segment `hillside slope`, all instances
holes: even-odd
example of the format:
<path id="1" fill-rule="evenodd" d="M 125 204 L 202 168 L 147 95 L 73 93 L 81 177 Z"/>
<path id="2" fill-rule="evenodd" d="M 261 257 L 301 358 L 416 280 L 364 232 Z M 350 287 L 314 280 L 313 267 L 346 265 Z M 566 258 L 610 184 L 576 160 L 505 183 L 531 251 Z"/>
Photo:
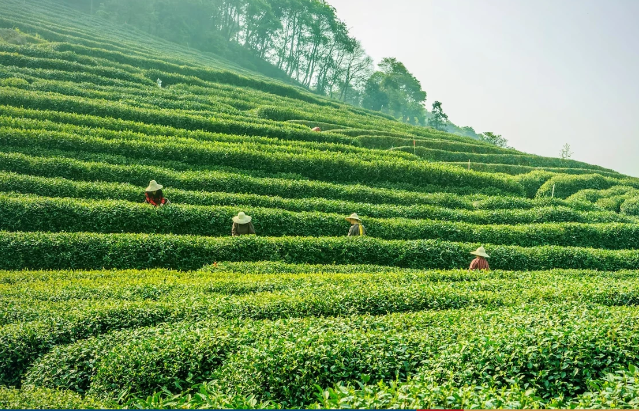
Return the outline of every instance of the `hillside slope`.
<path id="1" fill-rule="evenodd" d="M 638 279 L 639 255 L 639 180 L 596 165 L 532 155 L 425 128 L 410 126 L 257 74 L 215 56 L 184 49 L 124 27 L 111 26 L 45 0 L 0 0 L 0 270 L 0 387 L 0 407 L 84 407 L 105 406 L 168 407 L 468 407 L 613 407 L 632 403 L 639 344 Z M 144 203 L 144 189 L 151 179 L 163 184 L 171 205 L 156 209 Z M 242 211 L 252 216 L 258 236 L 231 238 L 231 218 Z M 468 273 L 469 252 L 482 245 L 488 250 L 492 272 Z M 368 236 L 348 239 L 346 217 L 355 211 L 362 217 Z M 597 387 L 610 394 L 611 373 L 623 373 L 627 387 L 603 403 Z M 189 387 L 202 383 L 200 396 L 188 396 Z"/>

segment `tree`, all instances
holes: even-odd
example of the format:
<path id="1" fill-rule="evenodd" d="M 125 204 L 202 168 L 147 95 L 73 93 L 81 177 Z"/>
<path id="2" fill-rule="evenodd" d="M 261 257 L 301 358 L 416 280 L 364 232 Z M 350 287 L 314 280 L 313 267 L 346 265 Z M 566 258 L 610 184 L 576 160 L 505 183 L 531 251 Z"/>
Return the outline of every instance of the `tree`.
<path id="1" fill-rule="evenodd" d="M 571 150 L 571 148 L 569 144 L 567 142 L 562 148 L 560 154 L 561 158 L 565 160 L 568 159 L 570 159 L 574 153 Z"/>
<path id="2" fill-rule="evenodd" d="M 483 132 L 485 133 L 479 135 L 481 141 L 483 141 L 494 145 L 499 147 L 506 148 L 508 147 L 507 144 L 508 141 L 500 135 L 497 135 L 491 132 Z"/>
<path id="3" fill-rule="evenodd" d="M 384 107 L 388 107 L 389 101 L 389 95 L 382 89 L 383 73 L 379 72 L 376 72 L 368 79 L 365 85 L 362 106 L 370 110 L 381 111 Z"/>
<path id="4" fill-rule="evenodd" d="M 357 90 L 364 90 L 367 78 L 369 78 L 373 70 L 373 62 L 370 56 L 367 55 L 360 42 L 355 39 L 351 38 L 352 47 L 345 60 L 343 70 L 342 79 L 340 83 L 340 100 L 360 105 L 362 101 L 357 101 L 362 93 Z"/>
<path id="5" fill-rule="evenodd" d="M 276 78 L 291 78 L 309 89 L 314 88 L 317 92 L 359 105 L 368 79 L 373 71 L 372 61 L 357 40 L 350 36 L 348 26 L 338 18 L 336 10 L 325 0 L 75 0 L 61 0 L 72 6 L 88 13 L 95 7 L 97 16 L 121 23 L 133 25 L 149 33 L 189 47 L 218 54 L 228 58 L 240 65 Z"/>
<path id="6" fill-rule="evenodd" d="M 435 101 L 432 106 L 432 115 L 428 122 L 429 126 L 437 130 L 444 131 L 446 130 L 446 126 L 448 122 L 448 116 L 443 111 L 442 107 L 442 103 L 438 101 Z"/>
<path id="7" fill-rule="evenodd" d="M 394 58 L 384 58 L 379 65 L 379 70 L 372 74 L 366 84 L 363 100 L 364 107 L 376 110 L 382 110 L 407 123 L 425 123 L 425 112 L 424 103 L 427 96 L 426 92 L 422 90 L 420 82 L 407 70 L 403 63 Z M 385 100 L 386 104 L 380 106 L 380 100 Z"/>

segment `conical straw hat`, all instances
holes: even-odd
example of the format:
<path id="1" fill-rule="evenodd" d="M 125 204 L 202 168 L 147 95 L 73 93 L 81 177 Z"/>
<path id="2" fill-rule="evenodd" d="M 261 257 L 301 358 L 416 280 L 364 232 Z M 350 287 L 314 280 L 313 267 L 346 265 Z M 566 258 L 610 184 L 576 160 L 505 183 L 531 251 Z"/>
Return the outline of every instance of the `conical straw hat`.
<path id="1" fill-rule="evenodd" d="M 151 180 L 148 187 L 147 187 L 145 191 L 148 192 L 152 192 L 157 191 L 163 188 L 163 186 L 159 184 L 154 180 Z"/>
<path id="2" fill-rule="evenodd" d="M 357 214 L 358 213 L 354 213 L 347 217 L 346 216 L 346 220 L 350 221 L 353 220 L 358 221 L 356 222 L 361 222 L 361 220 Z"/>
<path id="3" fill-rule="evenodd" d="M 252 217 L 248 216 L 243 212 L 239 212 L 238 215 L 232 218 L 235 223 L 242 224 L 246 224 L 252 221 Z"/>
<path id="4" fill-rule="evenodd" d="M 475 255 L 480 256 L 485 258 L 489 258 L 489 256 L 486 252 L 483 246 L 481 246 L 475 251 L 469 253 Z"/>

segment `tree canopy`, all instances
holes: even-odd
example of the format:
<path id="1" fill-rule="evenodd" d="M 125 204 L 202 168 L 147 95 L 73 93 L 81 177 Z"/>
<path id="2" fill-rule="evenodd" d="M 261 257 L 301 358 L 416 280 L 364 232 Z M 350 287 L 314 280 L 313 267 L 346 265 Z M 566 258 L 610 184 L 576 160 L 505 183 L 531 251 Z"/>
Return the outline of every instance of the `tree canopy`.
<path id="1" fill-rule="evenodd" d="M 442 107 L 442 103 L 438 101 L 435 101 L 432 106 L 432 115 L 427 124 L 431 127 L 441 131 L 445 131 L 448 123 L 448 115 L 444 113 Z"/>
<path id="2" fill-rule="evenodd" d="M 494 145 L 499 147 L 506 148 L 508 147 L 507 143 L 508 143 L 507 139 L 503 137 L 500 135 L 495 134 L 492 132 L 483 132 L 485 133 L 479 135 L 479 139 L 482 141 L 487 142 Z"/>
<path id="3" fill-rule="evenodd" d="M 351 35 L 345 23 L 338 18 L 336 10 L 325 0 L 62 0 L 74 7 L 118 23 L 130 25 L 162 38 L 200 50 L 214 52 L 246 68 L 260 72 L 271 77 L 294 81 L 316 92 L 359 106 L 391 115 L 400 121 L 427 126 L 428 114 L 425 107 L 427 94 L 422 88 L 420 81 L 396 58 L 387 57 L 382 60 L 375 72 L 372 60 L 367 54 L 360 42 Z M 435 102 L 428 126 L 478 138 L 474 131 L 459 129 L 451 123 L 441 109 L 441 103 Z"/>
<path id="4" fill-rule="evenodd" d="M 400 62 L 395 58 L 384 58 L 379 65 L 379 70 L 370 77 L 366 83 L 362 105 L 366 108 L 386 112 L 403 121 L 415 124 L 425 124 L 425 104 L 427 93 L 421 89 L 421 84 L 407 69 L 404 64 Z"/>
<path id="5" fill-rule="evenodd" d="M 336 10 L 324 0 L 100 0 L 91 8 L 86 0 L 64 0 L 69 3 L 88 12 L 93 12 L 107 19 L 134 26 L 152 34 L 197 49 L 214 52 L 250 68 L 272 75 L 279 73 L 279 77 L 290 77 L 303 85 L 320 93 L 359 105 L 366 81 L 373 70 L 372 60 L 366 53 L 359 42 L 349 34 L 347 26 L 337 17 Z"/>

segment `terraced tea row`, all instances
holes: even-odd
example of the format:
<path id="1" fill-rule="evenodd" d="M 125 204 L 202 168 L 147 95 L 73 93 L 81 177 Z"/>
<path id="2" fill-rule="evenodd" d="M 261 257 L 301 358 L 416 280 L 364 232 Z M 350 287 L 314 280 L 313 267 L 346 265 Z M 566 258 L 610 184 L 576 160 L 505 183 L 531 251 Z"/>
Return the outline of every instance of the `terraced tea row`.
<path id="1" fill-rule="evenodd" d="M 448 151 L 419 147 L 420 154 L 423 158 L 426 152 L 433 154 L 428 159 L 446 162 L 465 160 L 468 158 L 477 163 L 493 163 L 506 164 L 533 165 L 537 167 L 562 168 L 572 167 L 576 169 L 584 169 L 603 172 L 609 175 L 616 175 L 609 170 L 595 167 L 584 163 L 555 159 L 549 159 L 541 157 L 519 154 L 480 154 L 464 152 L 452 152 L 444 145 Z M 255 128 L 247 129 L 244 122 L 242 128 L 226 129 L 232 133 L 241 132 L 257 135 L 274 135 L 288 139 L 295 138 L 297 134 L 293 136 L 284 133 L 278 134 L 261 131 Z M 157 107 L 166 107 L 166 105 L 153 99 L 149 104 L 144 105 L 141 107 L 137 104 L 139 110 L 145 109 L 148 110 Z M 198 112 L 191 112 L 173 111 L 171 114 L 175 117 L 179 112 L 181 116 L 186 116 L 192 118 L 191 122 L 197 121 Z M 116 110 L 118 111 L 109 115 L 122 118 L 138 120 L 138 116 L 132 116 L 131 113 L 123 116 L 121 110 Z M 199 119 L 199 123 L 196 127 L 204 128 L 210 131 L 224 131 L 219 128 L 213 129 L 205 122 Z M 16 102 L 15 98 L 10 100 L 6 99 L 0 100 L 4 104 L 11 104 L 18 105 L 25 102 Z M 237 121 L 241 117 L 235 116 L 222 115 L 221 120 L 228 118 L 228 121 Z M 99 101 L 106 104 L 109 100 L 104 100 L 105 94 L 92 97 L 99 97 Z M 76 95 L 90 93 L 85 89 L 77 89 Z M 72 91 L 53 88 L 57 91 L 65 92 L 65 94 L 74 94 Z M 340 141 L 339 137 L 326 136 L 331 141 Z M 361 142 L 365 145 L 370 143 L 370 139 L 366 140 L 350 140 Z M 159 124 L 168 125 L 173 125 L 178 122 L 167 123 L 166 120 Z M 77 106 L 75 109 L 67 109 L 64 111 L 78 112 Z M 119 99 L 122 99 L 122 93 L 116 90 Z M 317 139 L 317 136 L 311 134 L 311 139 Z M 222 109 L 217 109 L 216 112 L 225 111 Z M 40 107 L 45 109 L 51 107 L 51 104 L 47 107 Z M 79 112 L 87 113 L 86 109 Z M 130 107 L 129 110 L 135 109 L 135 107 Z M 265 124 L 264 127 L 272 127 Z M 346 139 L 342 139 L 341 141 L 349 141 Z M 70 97 L 59 97 L 61 99 Z M 470 149 L 474 146 L 468 145 Z M 435 143 L 441 147 L 443 145 Z M 171 101 L 170 105 L 175 104 Z M 413 150 L 406 149 L 409 152 Z M 305 132 L 307 135 L 311 133 Z M 134 97 L 139 99 L 139 96 Z M 301 129 L 299 134 L 302 134 Z"/>
<path id="2" fill-rule="evenodd" d="M 173 201 L 174 205 L 219 206 L 242 208 L 272 208 L 294 212 L 316 212 L 349 215 L 354 210 L 367 218 L 403 218 L 457 221 L 475 224 L 521 224 L 559 222 L 602 223 L 618 222 L 625 223 L 638 223 L 637 218 L 608 211 L 580 211 L 561 205 L 555 205 L 556 201 L 537 201 L 537 207 L 529 209 L 507 208 L 492 208 L 501 204 L 493 204 L 491 198 L 483 199 L 479 196 L 465 198 L 459 197 L 460 202 L 457 206 L 467 205 L 474 209 L 452 208 L 448 204 L 452 199 L 445 196 L 439 196 L 441 205 L 420 205 L 408 206 L 364 203 L 316 198 L 292 199 L 264 195 L 193 191 L 171 188 L 166 191 L 166 195 Z M 0 171 L 0 193 L 9 193 L 32 194 L 44 197 L 74 198 L 89 200 L 121 200 L 137 203 L 141 202 L 143 198 L 140 187 L 125 183 L 85 182 L 58 178 L 31 176 Z M 438 197 L 432 196 L 433 203 L 437 202 Z"/>
<path id="3" fill-rule="evenodd" d="M 0 194 L 0 212 L 4 217 L 0 222 L 0 230 L 13 231 L 128 233 L 152 233 L 209 236 L 230 236 L 231 218 L 238 214 L 238 207 L 172 205 L 158 211 L 145 204 L 116 200 L 88 201 L 13 194 L 7 195 Z M 487 243 L 528 247 L 548 245 L 592 247 L 603 249 L 630 249 L 639 248 L 639 224 L 610 223 L 600 224 L 562 223 L 515 225 L 481 225 L 431 220 L 393 218 L 389 219 L 368 218 L 366 225 L 368 234 L 372 237 L 389 240 L 408 240 L 437 239 L 446 241 Z M 246 206 L 241 209 L 253 216 L 255 228 L 260 235 L 267 236 L 337 237 L 346 234 L 348 227 L 343 215 L 315 212 L 294 212 Z"/>
<path id="4" fill-rule="evenodd" d="M 477 161 L 482 162 L 490 161 L 494 163 L 506 164 L 510 163 L 527 164 L 535 163 L 542 166 L 561 165 L 563 168 L 568 163 L 573 167 L 581 168 L 582 167 L 592 169 L 592 166 L 586 165 L 582 163 L 571 161 L 557 161 L 550 159 L 545 159 L 538 157 L 523 155 L 514 155 L 510 154 L 496 157 L 494 155 L 491 157 L 486 154 L 477 155 L 473 153 L 472 157 Z M 450 152 L 445 152 L 419 147 L 420 153 L 424 154 L 427 149 L 428 153 L 438 153 L 435 159 L 442 161 L 454 161 Z M 43 55 L 60 57 L 61 55 L 71 59 L 75 54 L 51 52 L 47 52 Z M 43 52 L 38 52 L 37 49 L 33 49 L 31 54 L 43 54 Z M 313 117 L 317 118 L 317 113 L 313 113 Z M 335 121 L 334 117 L 328 121 Z M 607 174 L 611 170 L 604 170 Z M 467 152 L 461 157 L 466 157 Z M 317 120 L 324 120 L 322 117 Z M 91 61 L 89 58 L 87 61 Z M 95 64 L 94 60 L 92 63 Z"/>
<path id="5" fill-rule="evenodd" d="M 572 395 L 583 390 L 585 382 L 634 358 L 618 355 L 632 355 L 637 313 L 623 308 L 591 308 L 591 312 L 561 304 L 554 307 L 542 305 L 500 309 L 493 312 L 484 310 L 428 312 L 387 316 L 321 320 L 316 318 L 270 322 L 214 320 L 205 323 L 165 325 L 158 328 L 127 331 L 56 348 L 31 367 L 26 382 L 111 396 L 125 391 L 130 394 L 147 395 L 163 386 L 174 386 L 171 381 L 193 383 L 214 379 L 222 382 L 222 391 L 240 386 L 242 393 L 267 395 L 263 390 L 269 387 L 268 399 L 297 406 L 308 404 L 315 391 L 311 382 L 321 381 L 321 386 L 330 386 L 345 376 L 350 380 L 357 379 L 364 369 L 354 365 L 360 361 L 373 380 L 395 378 L 398 371 L 401 379 L 426 373 L 437 381 L 444 381 L 451 376 L 434 374 L 430 370 L 451 370 L 455 383 L 461 385 L 479 377 L 482 384 L 480 365 L 503 363 L 505 357 L 496 356 L 496 352 L 512 351 L 508 358 L 515 362 L 496 378 L 497 384 L 504 384 L 511 378 L 524 378 L 549 395 Z M 481 295 L 492 292 L 497 296 L 513 286 L 512 294 L 503 294 L 504 301 L 520 307 L 528 299 L 538 301 L 571 300 L 612 303 L 622 289 L 626 299 L 637 286 L 634 273 L 607 275 L 600 273 L 556 272 L 523 274 L 503 273 L 503 279 L 486 279 L 466 284 Z M 283 297 L 297 302 L 289 280 L 298 280 L 292 288 L 312 294 L 323 289 L 320 284 L 337 281 L 331 291 L 344 290 L 353 298 L 359 295 L 351 285 L 360 276 L 342 275 L 280 278 L 276 275 L 262 275 L 253 278 L 243 277 L 237 285 L 285 286 Z M 433 273 L 408 272 L 391 276 L 387 273 L 363 277 L 363 284 L 375 284 L 380 280 L 390 283 L 413 284 L 416 291 L 421 289 L 415 281 L 432 281 L 438 277 Z M 579 351 L 579 358 L 587 366 L 582 374 L 560 377 L 550 386 L 543 383 L 551 372 L 561 373 L 561 363 L 555 360 Z M 276 384 L 274 377 L 290 374 L 283 370 L 299 358 L 308 358 L 303 378 L 285 379 Z M 540 341 L 554 342 L 564 348 L 536 358 L 533 369 L 525 368 Z M 321 358 L 351 358 L 350 362 L 328 367 L 318 375 L 315 363 Z M 176 273 L 152 272 L 145 280 L 169 280 L 169 285 L 175 286 Z M 91 293 L 100 290 L 92 281 L 84 281 L 85 292 L 73 282 L 73 292 Z M 220 276 L 225 290 L 236 293 L 237 289 L 226 275 Z M 62 335 L 42 325 L 38 335 L 49 338 Z M 377 360 L 388 353 L 386 347 L 392 348 L 398 369 L 391 362 Z M 324 307 L 341 307 L 345 302 L 329 298 L 320 305 Z M 443 279 L 454 276 L 463 281 L 467 273 L 441 273 Z M 20 331 L 33 336 L 37 324 L 31 323 Z M 371 290 L 371 297 L 360 296 L 363 308 L 378 290 Z M 132 277 L 129 273 L 110 273 L 111 280 L 116 281 L 123 274 Z M 185 368 L 174 368 L 179 364 L 189 364 L 190 379 Z M 132 311 L 131 318 L 152 318 Z M 5 326 L 2 330 L 3 335 L 17 335 Z M 181 285 L 204 279 L 197 275 Z M 613 341 L 607 337 L 613 329 L 617 336 Z M 262 375 L 260 379 L 247 378 L 240 375 Z M 64 281 L 64 272 L 51 278 Z M 287 387 L 295 387 L 296 395 L 292 397 Z M 462 346 L 467 346 L 462 356 L 456 355 Z M 415 298 L 405 298 L 405 303 L 419 301 Z M 445 298 L 446 294 L 439 291 L 432 294 Z M 77 325 L 66 329 L 82 332 Z M 530 293 L 524 297 L 517 291 L 526 290 Z M 85 273 L 87 279 L 101 274 Z M 140 280 L 132 280 L 140 291 Z M 273 345 L 273 334 L 281 342 Z M 44 290 L 37 282 L 32 288 Z M 444 283 L 449 291 L 456 288 Z M 601 359 L 593 362 L 595 354 Z M 313 323 L 307 334 L 304 330 Z M 189 348 L 176 351 L 179 346 Z"/>
<path id="6" fill-rule="evenodd" d="M 0 269 L 52 269 L 147 268 L 162 267 L 183 270 L 192 270 L 217 261 L 255 261 L 266 260 L 299 263 L 328 264 L 332 263 L 345 264 L 355 259 L 360 263 L 415 268 L 459 268 L 468 266 L 468 253 L 482 244 L 476 243 L 459 243 L 434 240 L 386 240 L 367 238 L 362 239 L 322 237 L 318 238 L 300 237 L 259 237 L 245 238 L 185 236 L 151 234 L 41 233 L 3 232 L 0 241 L 5 257 L 0 263 Z M 576 247 L 540 246 L 533 248 L 514 246 L 484 244 L 493 258 L 492 266 L 496 269 L 523 270 L 551 268 L 570 268 L 612 270 L 632 269 L 639 266 L 639 257 L 634 250 L 608 250 Z"/>
<path id="7" fill-rule="evenodd" d="M 13 318 L 5 317 L 6 321 L 24 321 L 0 328 L 0 337 L 3 341 L 2 382 L 15 382 L 38 356 L 61 344 L 114 330 L 185 320 L 196 321 L 210 317 L 233 318 L 277 318 L 412 311 L 483 306 L 487 309 L 508 305 L 519 306 L 527 302 L 575 302 L 611 305 L 635 305 L 638 298 L 635 272 L 611 274 L 596 272 L 579 272 L 497 273 L 493 276 L 483 275 L 476 276 L 460 271 L 448 272 L 394 271 L 372 267 L 328 267 L 338 274 L 321 274 L 321 267 L 306 267 L 311 274 L 278 274 L 279 269 L 288 270 L 286 266 L 260 263 L 253 264 L 230 265 L 229 270 L 258 271 L 268 269 L 276 274 L 230 275 L 225 265 L 198 273 L 178 273 L 169 271 L 56 273 L 0 273 L 2 295 L 9 301 Z M 456 317 L 470 322 L 474 320 L 466 312 L 445 312 L 449 322 Z M 405 318 L 404 327 L 410 328 L 415 316 L 433 318 L 439 314 L 426 312 Z M 65 374 L 62 367 L 46 368 L 49 372 Z M 150 355 L 156 355 L 158 350 L 149 350 Z M 339 274 L 343 270 L 350 274 Z"/>
<path id="8" fill-rule="evenodd" d="M 285 264 L 273 262 L 253 263 L 216 263 L 197 272 L 186 273 L 164 270 L 134 271 L 0 272 L 1 292 L 10 309 L 2 314 L 2 325 L 38 321 L 45 323 L 73 322 L 80 325 L 91 316 L 114 316 L 133 315 L 141 310 L 163 311 L 171 321 L 219 316 L 227 318 L 272 318 L 310 316 L 329 316 L 446 309 L 481 306 L 490 308 L 540 301 L 550 302 L 569 301 L 610 305 L 635 305 L 638 301 L 636 271 L 610 272 L 563 270 L 531 272 L 495 271 L 491 273 L 471 273 L 467 271 L 425 271 L 376 266 L 337 266 Z"/>
<path id="9" fill-rule="evenodd" d="M 125 130 L 110 130 L 88 126 L 81 126 L 61 124 L 57 121 L 18 118 L 13 115 L 9 117 L 0 116 L 0 127 L 8 134 L 12 132 L 45 132 L 69 134 L 86 138 L 92 138 L 108 140 L 122 140 L 146 143 L 152 145 L 161 142 L 166 142 L 167 135 L 171 135 L 171 143 L 183 145 L 188 145 L 205 150 L 208 144 L 242 144 L 257 148 L 265 152 L 284 152 L 292 155 L 307 154 L 314 152 L 334 152 L 338 154 L 348 154 L 364 160 L 389 160 L 400 159 L 415 161 L 411 155 L 397 155 L 389 152 L 375 151 L 343 144 L 321 142 L 291 141 L 265 137 L 251 137 L 228 134 L 221 134 L 202 132 L 182 132 L 155 134 L 138 133 Z M 157 129 L 167 129 L 162 127 Z"/>
<path id="10" fill-rule="evenodd" d="M 53 93 L 23 90 L 7 87 L 1 87 L 0 104 L 16 107 L 28 107 L 33 110 L 47 110 L 68 113 L 113 118 L 155 125 L 194 130 L 202 130 L 215 133 L 247 135 L 274 137 L 290 140 L 305 140 L 304 135 L 311 141 L 318 139 L 318 135 L 309 129 L 305 130 L 292 125 L 274 123 L 270 127 L 263 124 L 254 124 L 250 121 L 216 119 L 210 116 L 204 116 L 200 113 L 196 115 L 176 111 L 151 108 L 137 108 L 110 101 L 97 99 L 89 99 Z"/>
<path id="11" fill-rule="evenodd" d="M 8 106 L 0 106 L 1 115 L 15 118 L 14 123 L 16 127 L 24 123 L 16 118 L 25 118 L 79 126 L 100 128 L 117 131 L 129 131 L 151 135 L 174 136 L 186 137 L 198 139 L 206 138 L 207 133 L 197 132 L 165 126 L 158 126 L 118 119 L 46 110 L 33 110 Z M 389 137 L 373 136 L 345 137 L 335 133 L 304 133 L 304 137 L 296 136 L 296 141 L 332 142 L 360 146 L 367 148 L 388 148 L 391 144 L 378 144 L 377 140 L 384 140 Z M 418 143 L 419 145 L 426 144 L 440 148 L 445 148 L 451 151 L 464 151 L 469 150 L 483 152 L 492 152 L 501 148 L 443 140 L 427 139 L 421 138 Z M 401 155 L 398 151 L 385 154 Z M 249 116 L 246 120 L 257 122 Z M 273 125 L 272 121 L 263 124 Z M 252 135 L 251 140 L 258 139 Z M 408 159 L 413 156 L 403 156 Z M 579 169 L 565 169 L 569 170 L 581 170 Z M 241 136 L 246 140 L 246 136 Z M 271 139 L 267 141 L 275 141 Z"/>
<path id="12" fill-rule="evenodd" d="M 529 166 L 506 164 L 496 164 L 471 162 L 471 170 L 483 172 L 502 173 L 516 176 L 530 173 L 536 171 L 545 171 L 560 174 L 599 174 L 610 177 L 617 178 L 623 177 L 618 172 L 612 172 L 602 171 L 598 169 L 586 168 L 547 167 Z M 468 169 L 468 159 L 464 162 L 448 162 L 444 161 L 444 163 L 458 166 L 465 169 Z"/>
<path id="13" fill-rule="evenodd" d="M 156 179 L 169 187 L 198 191 L 218 191 L 282 196 L 288 198 L 299 198 L 320 197 L 338 200 L 405 205 L 424 204 L 449 205 L 453 208 L 474 208 L 472 200 L 487 200 L 478 207 L 493 208 L 531 208 L 539 204 L 554 204 L 568 206 L 572 203 L 544 199 L 540 201 L 510 197 L 491 197 L 489 201 L 486 196 L 461 197 L 448 193 L 435 193 L 407 191 L 416 188 L 409 185 L 381 185 L 389 188 L 377 188 L 359 184 L 333 183 L 305 180 L 297 174 L 285 173 L 271 174 L 254 170 L 249 173 L 231 168 L 203 167 L 193 167 L 180 162 L 152 161 L 145 159 L 131 159 L 107 154 L 6 146 L 0 148 L 0 170 L 10 171 L 44 177 L 62 177 L 85 181 L 98 181 L 133 184 L 140 186 L 147 184 L 150 179 Z M 451 191 L 460 193 L 476 191 L 469 187 L 452 187 Z M 598 210 L 592 204 L 584 203 L 586 210 Z M 437 189 L 437 185 L 423 188 Z"/>

